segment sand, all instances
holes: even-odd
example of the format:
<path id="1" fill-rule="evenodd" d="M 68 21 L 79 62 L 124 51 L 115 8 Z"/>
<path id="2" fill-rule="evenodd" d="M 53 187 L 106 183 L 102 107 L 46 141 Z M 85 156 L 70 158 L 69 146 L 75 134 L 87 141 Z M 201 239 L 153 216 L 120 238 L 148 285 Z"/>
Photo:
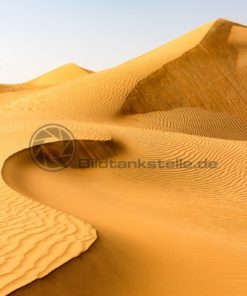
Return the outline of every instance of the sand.
<path id="1" fill-rule="evenodd" d="M 13 211 L 15 230 L 30 240 L 36 239 L 36 250 L 19 248 L 3 254 L 3 263 L 0 269 L 0 292 L 4 295 L 55 269 L 51 274 L 16 291 L 11 295 L 81 295 L 148 296 L 153 295 L 224 296 L 247 295 L 247 250 L 246 221 L 247 165 L 245 160 L 247 151 L 246 116 L 247 104 L 246 87 L 247 67 L 245 39 L 247 28 L 232 22 L 220 19 L 196 30 L 145 55 L 108 70 L 58 82 L 47 87 L 52 76 L 44 79 L 43 86 L 34 93 L 24 94 L 18 98 L 1 105 L 1 133 L 4 140 L 1 156 L 2 169 L 1 194 L 1 206 L 7 214 L 3 218 L 1 225 L 6 229 L 6 242 L 8 238 L 9 216 Z M 27 148 L 32 133 L 42 125 L 49 123 L 63 124 L 73 133 L 80 148 L 70 168 L 54 173 L 40 169 L 32 162 Z M 113 159 L 117 161 L 142 159 L 146 161 L 183 159 L 195 162 L 206 159 L 217 163 L 217 167 L 204 169 L 192 168 L 161 169 L 153 168 L 111 168 L 105 169 L 79 168 L 77 160 L 81 158 Z M 62 217 L 62 225 L 70 228 L 67 219 L 82 232 L 71 237 L 71 243 L 77 246 L 76 251 L 67 254 L 61 253 L 57 264 L 49 264 L 55 258 L 52 252 L 47 253 L 46 241 L 42 235 L 49 235 L 43 226 L 48 223 L 59 250 L 63 241 L 56 222 L 51 223 L 57 215 Z M 83 242 L 84 235 L 89 237 L 87 248 L 95 239 L 94 227 L 99 237 L 90 249 L 79 257 L 58 268 L 56 268 L 85 250 L 78 242 Z M 13 256 L 28 254 L 14 269 L 8 267 L 9 253 Z M 41 235 L 34 224 L 41 222 L 34 219 L 40 214 L 43 218 Z M 26 222 L 19 213 L 27 208 L 30 216 Z M 15 234 L 10 237 L 21 246 L 20 236 Z M 30 234 L 28 229 L 32 226 L 38 234 Z M 10 201 L 17 205 L 10 211 Z M 21 270 L 21 278 L 13 271 Z M 8 269 L 7 283 L 3 281 Z M 30 274 L 30 265 L 34 266 Z"/>
<path id="2" fill-rule="evenodd" d="M 57 267 L 86 250 L 96 239 L 96 230 L 90 225 L 81 220 L 43 205 L 28 198 L 23 195 L 19 194 L 6 185 L 1 178 L 0 187 L 0 205 L 1 209 L 0 222 L 1 235 L 0 260 L 0 295 L 6 295 L 16 289 L 36 279 L 44 276 Z M 55 70 L 30 82 L 16 85 L 0 85 L 0 91 L 1 107 L 3 108 L 10 103 L 20 100 L 25 96 L 37 94 L 38 92 L 55 84 L 57 85 L 63 83 L 66 77 L 67 81 L 85 75 L 85 71 L 73 65 L 65 65 L 65 66 Z M 19 150 L 19 135 L 21 139 L 22 132 L 17 130 L 22 126 L 21 120 L 14 120 L 11 115 L 7 121 L 15 123 L 16 128 L 7 129 L 2 133 L 4 129 L 4 121 L 2 121 L 2 128 L 1 132 L 2 138 L 0 162 L 2 167 L 5 159 L 8 154 Z M 47 78 L 51 78 L 51 83 L 48 84 Z M 26 146 L 25 140 L 22 143 Z"/>
<path id="3" fill-rule="evenodd" d="M 66 64 L 43 75 L 25 83 L 22 83 L 14 85 L 0 84 L 0 106 L 7 103 L 12 102 L 16 99 L 32 94 L 36 93 L 43 89 L 48 88 L 52 86 L 61 84 L 80 77 L 93 73 L 94 72 L 80 67 L 74 64 Z"/>

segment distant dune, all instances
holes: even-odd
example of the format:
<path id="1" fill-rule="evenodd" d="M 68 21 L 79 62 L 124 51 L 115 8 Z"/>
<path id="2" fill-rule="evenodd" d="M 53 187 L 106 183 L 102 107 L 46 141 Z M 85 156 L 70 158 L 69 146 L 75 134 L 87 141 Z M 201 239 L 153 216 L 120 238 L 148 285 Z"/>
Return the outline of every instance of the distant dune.
<path id="1" fill-rule="evenodd" d="M 12 85 L 4 84 L 0 84 L 0 105 L 5 104 L 21 97 L 22 96 L 26 96 L 30 94 L 35 93 L 45 88 L 64 83 L 69 81 L 83 76 L 89 74 L 93 73 L 93 71 L 87 70 L 80 67 L 74 64 L 68 64 L 60 67 L 38 77 L 32 80 L 25 83 L 18 84 Z"/>
<path id="2" fill-rule="evenodd" d="M 82 76 L 85 75 L 92 73 L 92 71 L 84 69 L 74 64 L 67 64 L 45 74 L 33 80 L 29 83 L 30 85 L 39 86 L 45 86 L 58 84 L 72 80 Z"/>
<path id="3" fill-rule="evenodd" d="M 1 228 L 4 232 L 0 255 L 0 295 L 28 295 L 151 296 L 169 295 L 180 296 L 245 296 L 247 292 L 247 242 L 246 227 L 247 165 L 246 161 L 247 149 L 247 27 L 222 19 L 203 26 L 151 52 L 111 69 L 96 73 L 81 68 L 71 63 L 27 83 L 26 87 L 0 86 L 0 101 L 2 146 L 1 150 L 2 180 L 0 184 Z M 28 146 L 32 134 L 43 125 L 51 123 L 63 125 L 73 133 L 77 152 L 70 166 L 56 173 L 42 170 L 31 161 Z M 172 161 L 190 161 L 193 165 L 189 167 L 135 167 L 95 168 L 79 167 L 80 159 L 125 163 L 129 161 L 152 162 L 161 160 Z M 61 143 L 52 140 L 46 147 L 46 153 L 55 153 Z M 64 264 L 89 248 L 96 238 L 95 226 L 99 237 L 86 253 Z M 209 162 L 214 163 L 213 168 L 198 166 Z"/>

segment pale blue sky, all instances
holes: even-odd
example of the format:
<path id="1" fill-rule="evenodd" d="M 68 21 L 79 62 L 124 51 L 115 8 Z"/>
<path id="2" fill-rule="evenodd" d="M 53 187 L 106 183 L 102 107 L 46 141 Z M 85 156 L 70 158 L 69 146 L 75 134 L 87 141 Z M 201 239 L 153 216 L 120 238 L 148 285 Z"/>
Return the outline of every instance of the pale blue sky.
<path id="1" fill-rule="evenodd" d="M 123 1 L 103 0 L 0 0 L 0 83 L 11 83 L 24 81 L 39 75 L 61 65 L 72 62 L 96 71 L 114 66 L 157 47 L 207 22 L 221 17 L 227 18 L 247 25 L 247 0 L 207 0 L 203 1 L 195 0 L 182 1 L 174 0 L 165 1 L 159 0 L 127 0 Z"/>

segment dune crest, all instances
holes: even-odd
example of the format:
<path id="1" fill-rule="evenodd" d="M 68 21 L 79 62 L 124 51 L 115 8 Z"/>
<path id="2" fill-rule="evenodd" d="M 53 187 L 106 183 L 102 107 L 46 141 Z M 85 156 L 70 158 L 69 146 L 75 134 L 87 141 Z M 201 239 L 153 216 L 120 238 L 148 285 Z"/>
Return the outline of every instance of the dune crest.
<path id="1" fill-rule="evenodd" d="M 12 102 L 16 99 L 33 94 L 55 85 L 59 85 L 80 77 L 93 73 L 93 71 L 87 70 L 80 67 L 74 64 L 67 64 L 62 66 L 40 76 L 30 81 L 24 83 L 16 84 L 0 84 L 0 106 Z"/>
<path id="2" fill-rule="evenodd" d="M 0 84 L 0 106 L 13 102 L 13 101 L 32 94 L 36 94 L 39 92 L 55 85 L 59 85 L 70 81 L 77 78 L 93 73 L 92 71 L 84 69 L 74 64 L 67 64 L 55 69 L 36 78 L 30 81 L 24 83 L 16 84 Z"/>
<path id="3" fill-rule="evenodd" d="M 223 20 L 218 20 L 210 29 L 200 43 L 195 47 L 188 51 L 180 57 L 166 64 L 160 69 L 139 83 L 131 92 L 123 105 L 122 110 L 123 114 L 134 114 L 152 112 L 166 110 L 176 107 L 196 107 L 217 112 L 224 112 L 241 116 L 246 119 L 246 106 L 247 102 L 246 95 L 247 59 L 242 57 L 242 65 L 239 69 L 238 62 L 239 53 L 233 43 L 233 41 L 229 42 L 229 38 L 235 40 L 233 36 L 238 37 L 238 43 L 245 44 L 245 35 L 241 32 L 246 32 L 247 27 Z"/>
<path id="4" fill-rule="evenodd" d="M 92 73 L 92 71 L 82 68 L 74 64 L 66 64 L 39 77 L 29 82 L 28 84 L 35 86 L 48 86 L 62 83 Z"/>

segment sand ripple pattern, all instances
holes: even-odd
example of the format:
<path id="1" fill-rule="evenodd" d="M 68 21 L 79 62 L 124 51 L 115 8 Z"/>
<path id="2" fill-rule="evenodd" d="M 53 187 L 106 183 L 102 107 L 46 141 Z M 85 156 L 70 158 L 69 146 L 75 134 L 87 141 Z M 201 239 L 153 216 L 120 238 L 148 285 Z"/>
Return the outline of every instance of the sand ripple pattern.
<path id="1" fill-rule="evenodd" d="M 44 276 L 70 259 L 77 256 L 82 252 L 88 249 L 91 244 L 96 240 L 96 232 L 92 227 L 81 220 L 55 210 L 17 194 L 13 195 L 12 190 L 4 186 L 1 186 L 0 193 L 0 209 L 1 213 L 0 218 L 1 235 L 0 258 L 0 295 L 6 295 L 16 289 L 36 279 Z"/>

